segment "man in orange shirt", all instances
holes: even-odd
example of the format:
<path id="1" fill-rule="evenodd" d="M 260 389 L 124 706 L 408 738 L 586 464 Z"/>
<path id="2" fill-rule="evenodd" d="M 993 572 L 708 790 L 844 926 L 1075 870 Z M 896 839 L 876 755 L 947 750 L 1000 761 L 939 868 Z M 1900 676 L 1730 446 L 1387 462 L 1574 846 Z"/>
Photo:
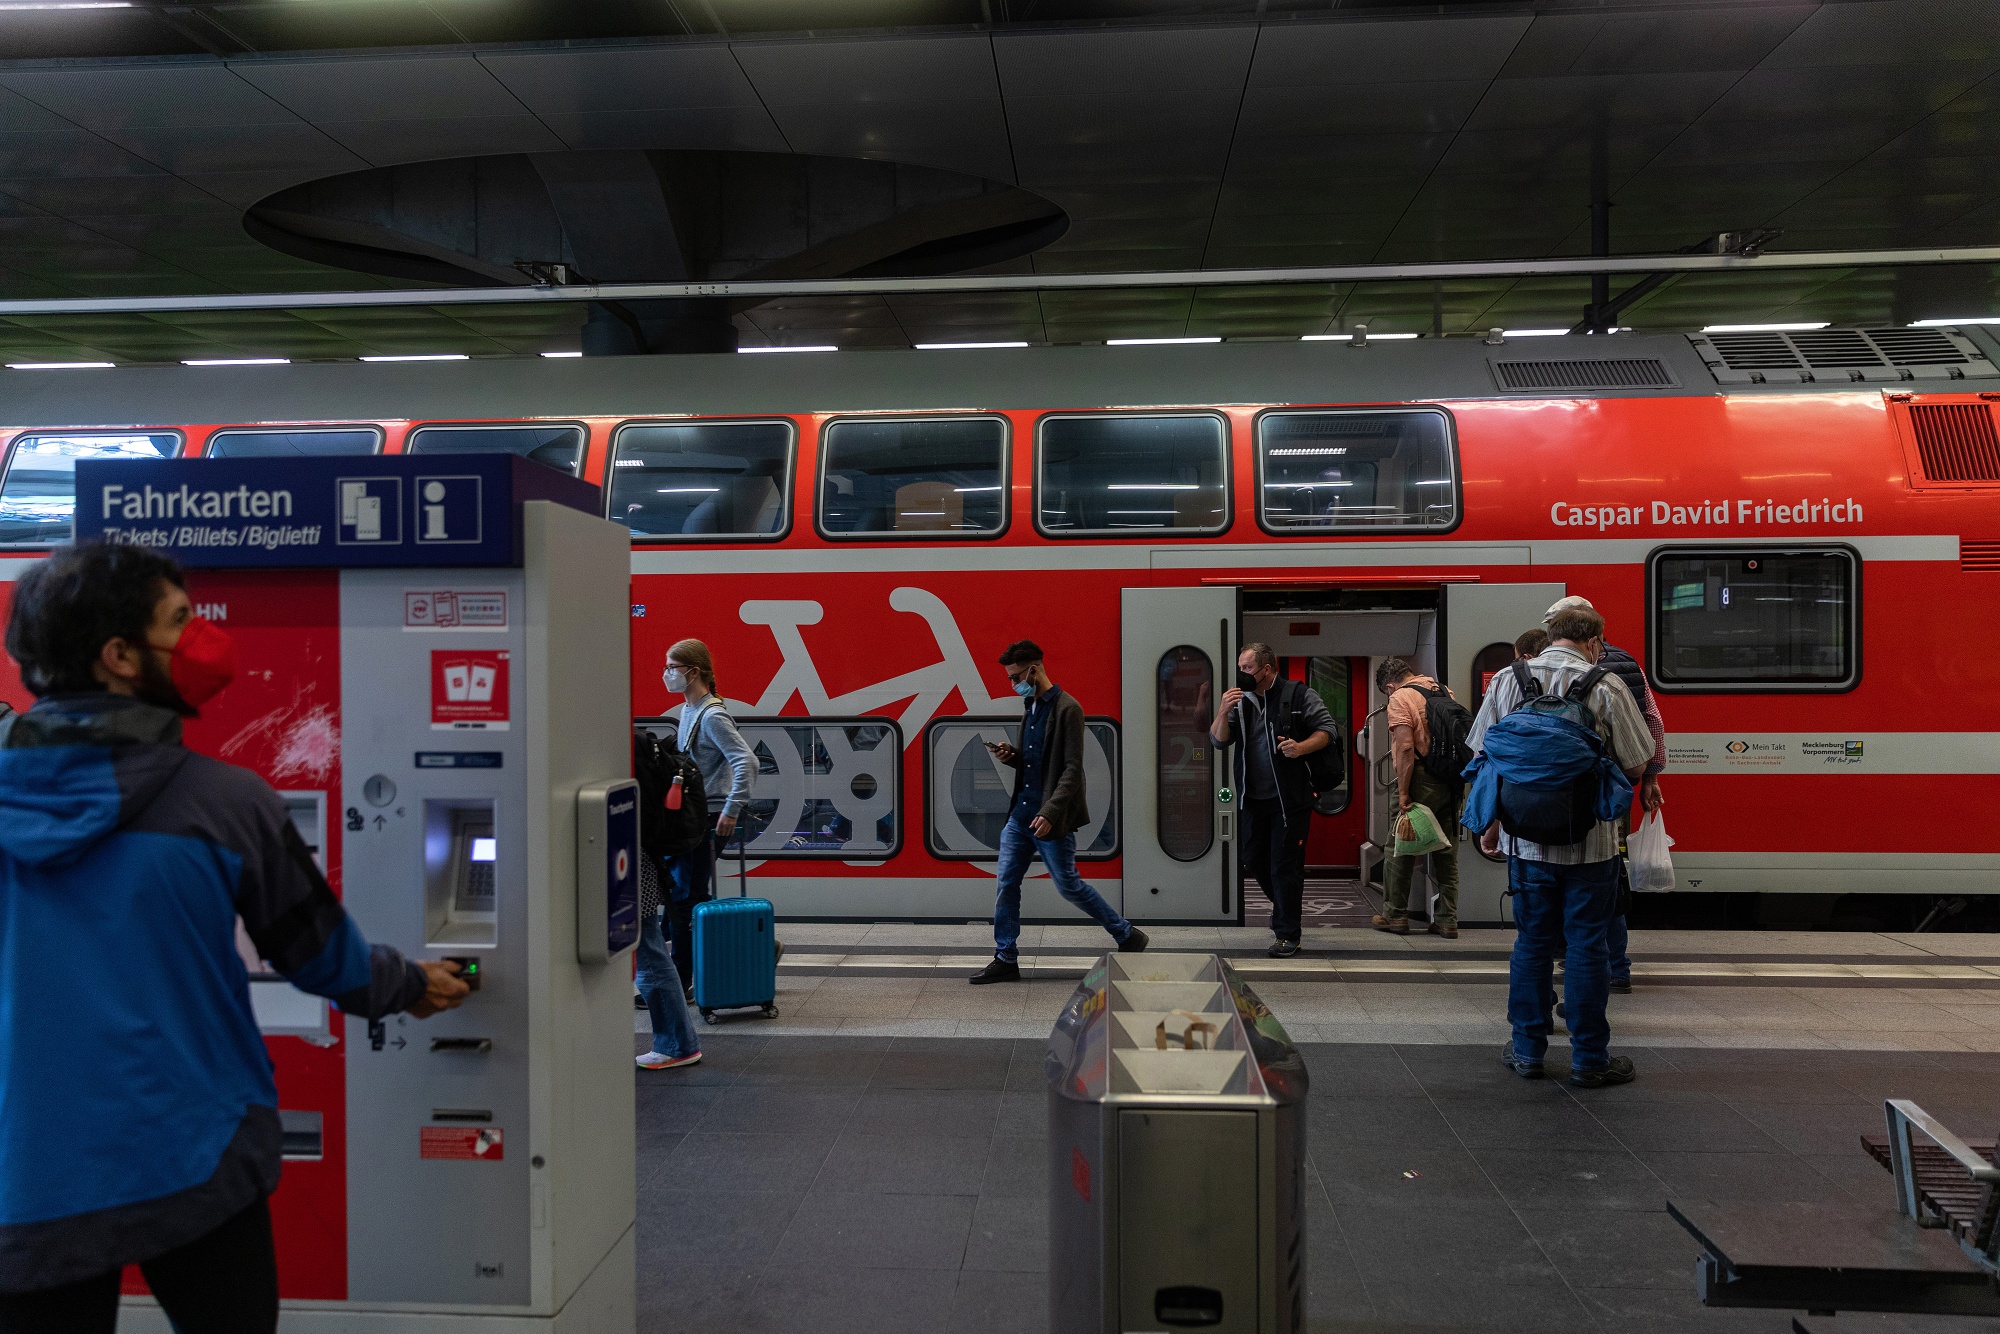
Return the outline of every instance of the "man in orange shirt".
<path id="1" fill-rule="evenodd" d="M 1459 804 L 1464 785 L 1445 783 L 1419 761 L 1430 753 L 1431 741 L 1426 714 L 1428 696 L 1454 697 L 1432 677 L 1418 675 L 1406 660 L 1392 656 L 1378 664 L 1376 686 L 1386 695 L 1392 759 L 1397 781 L 1399 807 L 1391 813 L 1392 827 L 1416 803 L 1430 808 L 1453 846 L 1431 853 L 1431 879 L 1438 896 L 1428 930 L 1447 938 L 1457 938 Z M 1384 910 L 1371 918 L 1374 928 L 1395 934 L 1409 933 L 1408 899 L 1418 857 L 1391 855 L 1387 858 L 1384 880 Z"/>

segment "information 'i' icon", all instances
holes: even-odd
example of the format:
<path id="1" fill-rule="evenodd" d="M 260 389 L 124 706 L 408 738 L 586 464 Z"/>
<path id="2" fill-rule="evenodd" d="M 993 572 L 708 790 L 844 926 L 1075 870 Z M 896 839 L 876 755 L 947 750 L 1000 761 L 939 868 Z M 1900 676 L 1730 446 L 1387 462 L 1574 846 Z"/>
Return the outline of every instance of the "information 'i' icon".
<path id="1" fill-rule="evenodd" d="M 448 536 L 445 526 L 445 506 L 441 503 L 445 498 L 447 489 L 441 481 L 433 480 L 425 485 L 423 494 L 425 523 L 424 540 L 431 541 L 447 540 Z"/>

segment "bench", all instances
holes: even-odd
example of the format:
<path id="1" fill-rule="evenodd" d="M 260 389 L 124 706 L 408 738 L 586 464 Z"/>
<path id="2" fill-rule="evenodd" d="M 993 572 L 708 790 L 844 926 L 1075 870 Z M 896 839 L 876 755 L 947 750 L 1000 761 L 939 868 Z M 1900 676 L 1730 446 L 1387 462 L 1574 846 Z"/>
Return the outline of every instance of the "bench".
<path id="1" fill-rule="evenodd" d="M 1891 1100 L 1885 1104 L 1886 1136 L 1862 1136 L 1863 1149 L 1893 1174 L 1894 1207 L 1829 1202 L 1683 1209 L 1669 1201 L 1668 1212 L 1704 1248 L 1695 1274 L 1698 1296 L 1708 1306 L 1798 1310 L 1829 1315 L 1841 1310 L 1967 1316 L 2000 1316 L 2000 1173 L 1993 1141 L 1967 1143 L 1909 1101 Z"/>

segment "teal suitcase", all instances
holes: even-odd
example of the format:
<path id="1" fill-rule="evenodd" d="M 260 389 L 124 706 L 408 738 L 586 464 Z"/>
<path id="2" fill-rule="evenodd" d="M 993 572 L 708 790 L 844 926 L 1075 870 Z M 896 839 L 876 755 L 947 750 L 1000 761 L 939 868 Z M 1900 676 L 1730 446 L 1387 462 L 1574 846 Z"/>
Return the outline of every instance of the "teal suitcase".
<path id="1" fill-rule="evenodd" d="M 742 897 L 703 902 L 694 908 L 692 918 L 693 989 L 696 1005 L 703 1019 L 712 1024 L 718 1022 L 718 1010 L 759 1008 L 765 1018 L 776 1018 L 776 950 L 774 908 L 769 899 Z"/>

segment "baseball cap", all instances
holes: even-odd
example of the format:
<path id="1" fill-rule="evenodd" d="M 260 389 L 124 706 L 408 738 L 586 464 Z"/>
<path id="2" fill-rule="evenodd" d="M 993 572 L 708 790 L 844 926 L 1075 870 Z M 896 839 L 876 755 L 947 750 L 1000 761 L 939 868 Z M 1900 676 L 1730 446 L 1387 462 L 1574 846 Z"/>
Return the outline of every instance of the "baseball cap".
<path id="1" fill-rule="evenodd" d="M 1595 611 L 1594 607 L 1589 600 L 1577 595 L 1571 595 L 1563 597 L 1549 607 L 1542 619 L 1542 623 L 1545 629 L 1559 613 L 1569 610 L 1578 609 Z"/>

